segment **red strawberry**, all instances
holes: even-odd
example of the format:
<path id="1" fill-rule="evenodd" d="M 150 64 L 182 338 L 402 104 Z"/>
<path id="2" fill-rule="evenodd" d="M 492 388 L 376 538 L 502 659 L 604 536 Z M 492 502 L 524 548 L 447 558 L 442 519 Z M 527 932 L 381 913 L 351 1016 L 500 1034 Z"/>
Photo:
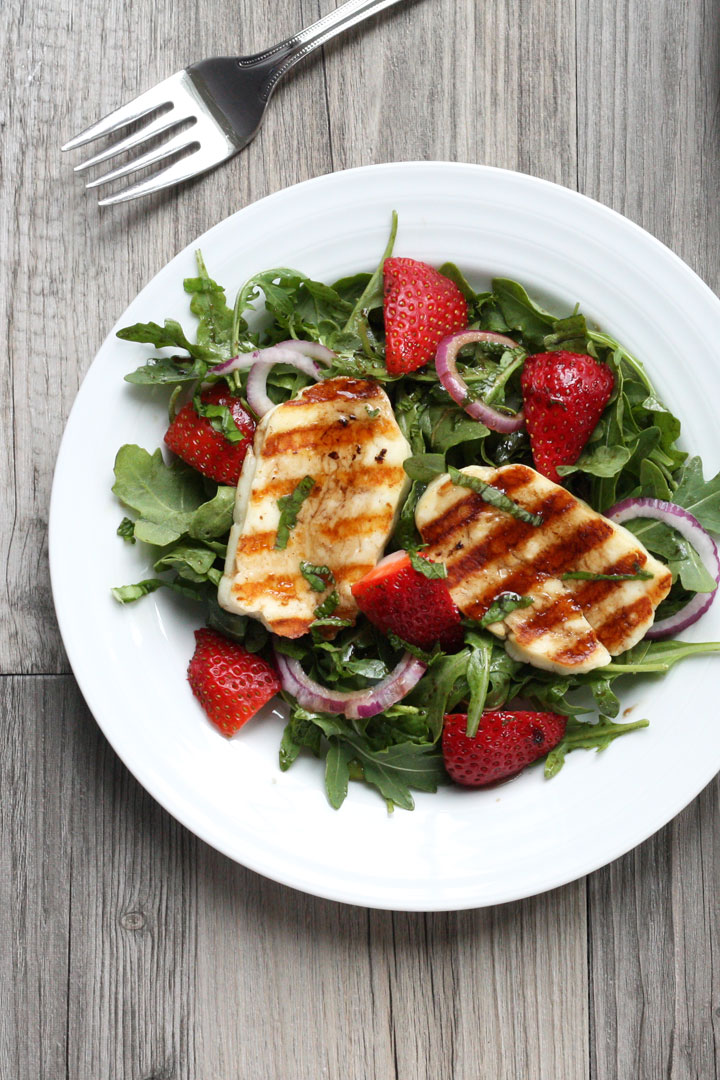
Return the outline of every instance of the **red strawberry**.
<path id="1" fill-rule="evenodd" d="M 204 628 L 195 632 L 196 648 L 188 668 L 188 679 L 192 689 L 211 721 L 224 735 L 231 736 L 280 690 L 280 680 L 274 668 L 259 655 L 249 653 L 246 649 L 213 630 Z"/>
<path id="2" fill-rule="evenodd" d="M 443 579 L 429 579 L 412 567 L 409 557 L 404 551 L 398 551 L 381 560 L 379 564 L 352 586 L 352 593 L 361 611 L 385 634 L 393 632 L 407 642 L 429 651 L 438 643 L 448 652 L 458 651 L 462 643 L 463 635 L 459 612 Z"/>
<path id="3" fill-rule="evenodd" d="M 564 736 L 566 725 L 566 717 L 549 712 L 511 711 L 487 711 L 482 716 L 476 736 L 470 739 L 466 736 L 467 714 L 449 714 L 445 716 L 442 738 L 443 757 L 447 772 L 456 783 L 471 787 L 480 787 L 514 776 L 527 766 L 556 747 Z"/>
<path id="4" fill-rule="evenodd" d="M 557 472 L 557 465 L 570 465 L 575 463 L 596 426 L 613 390 L 614 378 L 610 367 L 587 355 L 557 351 L 531 356 L 526 360 L 521 379 L 525 416 L 535 465 L 538 471 L 556 483 L 563 482 Z"/>
<path id="5" fill-rule="evenodd" d="M 224 435 L 213 428 L 209 418 L 198 415 L 192 403 L 185 405 L 174 418 L 165 436 L 166 445 L 184 461 L 208 477 L 222 484 L 235 485 L 239 478 L 244 458 L 251 443 L 255 428 L 254 422 L 238 398 L 231 394 L 226 384 L 219 383 L 201 393 L 200 397 L 203 404 L 228 406 L 237 427 L 246 437 L 236 442 L 230 442 Z"/>
<path id="6" fill-rule="evenodd" d="M 390 374 L 404 374 L 423 366 L 434 356 L 438 343 L 447 335 L 466 328 L 468 319 L 466 300 L 456 285 L 449 279 L 427 264 L 408 258 L 388 258 L 384 264 L 384 317 L 386 340 L 386 367 Z"/>

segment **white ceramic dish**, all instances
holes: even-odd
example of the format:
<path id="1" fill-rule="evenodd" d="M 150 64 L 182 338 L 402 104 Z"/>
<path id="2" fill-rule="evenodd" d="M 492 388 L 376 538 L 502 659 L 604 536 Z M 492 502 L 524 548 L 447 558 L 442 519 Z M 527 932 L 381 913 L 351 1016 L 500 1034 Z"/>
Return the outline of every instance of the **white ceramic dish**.
<path id="1" fill-rule="evenodd" d="M 282 717 L 269 709 L 229 742 L 210 728 L 184 678 L 198 619 L 195 609 L 159 592 L 126 609 L 112 601 L 109 587 L 149 576 L 141 551 L 125 544 L 114 534 L 123 512 L 110 492 L 115 451 L 125 441 L 154 449 L 163 439 L 165 395 L 135 390 L 122 379 L 149 351 L 117 340 L 112 331 L 92 365 L 72 411 L 59 454 L 51 507 L 50 552 L 54 599 L 67 652 L 85 698 L 112 745 L 145 788 L 189 829 L 232 858 L 276 880 L 317 895 L 373 907 L 407 910 L 451 910 L 510 901 L 560 885 L 604 865 L 642 841 L 678 813 L 720 769 L 720 727 L 714 722 L 717 657 L 690 658 L 661 680 L 619 684 L 623 705 L 650 719 L 651 727 L 615 744 L 602 754 L 575 752 L 551 783 L 534 769 L 507 786 L 481 793 L 447 788 L 436 795 L 416 794 L 416 811 L 388 814 L 376 793 L 354 784 L 342 810 L 332 811 L 323 792 L 320 762 L 302 759 L 283 775 L 276 764 Z M 644 361 L 663 395 L 683 421 L 684 442 L 714 473 L 720 464 L 715 424 L 720 368 L 714 344 L 720 337 L 720 302 L 689 268 L 659 242 L 614 212 L 563 188 L 519 174 L 474 165 L 404 162 L 324 176 L 271 196 L 229 217 L 177 256 L 141 292 L 116 325 L 173 316 L 192 326 L 181 279 L 194 273 L 193 251 L 200 246 L 211 274 L 230 294 L 252 273 L 275 265 L 294 266 L 323 281 L 375 266 L 387 238 L 391 208 L 401 217 L 396 252 L 438 264 L 451 258 L 478 284 L 495 274 L 517 279 L 560 313 L 579 303 L 583 311 Z M 695 641 L 720 638 L 720 603 L 685 636 Z"/>

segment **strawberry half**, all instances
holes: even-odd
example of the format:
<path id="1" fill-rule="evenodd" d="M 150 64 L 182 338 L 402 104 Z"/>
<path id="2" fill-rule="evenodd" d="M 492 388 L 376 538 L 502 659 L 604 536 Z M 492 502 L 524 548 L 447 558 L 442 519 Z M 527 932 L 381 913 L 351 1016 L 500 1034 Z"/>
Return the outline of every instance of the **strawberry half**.
<path id="1" fill-rule="evenodd" d="M 480 787 L 515 776 L 527 766 L 556 747 L 565 734 L 566 717 L 548 712 L 516 711 L 512 712 L 496 710 L 483 713 L 476 736 L 471 738 L 466 737 L 467 714 L 447 714 L 444 719 L 442 746 L 444 761 L 447 772 L 456 783 L 471 787 Z"/>
<path id="2" fill-rule="evenodd" d="M 521 378 L 525 417 L 535 465 L 538 471 L 557 484 L 563 482 L 557 471 L 557 465 L 571 465 L 576 462 L 597 424 L 612 393 L 614 382 L 613 373 L 607 364 L 601 363 L 590 356 L 561 351 L 532 355 L 526 360 Z"/>
<path id="3" fill-rule="evenodd" d="M 195 632 L 196 648 L 188 668 L 188 680 L 193 691 L 212 723 L 226 736 L 231 736 L 280 690 L 280 680 L 274 668 L 259 655 L 249 653 L 245 648 L 211 629 L 202 629 Z"/>
<path id="4" fill-rule="evenodd" d="M 165 443 L 182 460 L 206 476 L 222 484 L 231 485 L 237 484 L 247 450 L 251 444 L 256 425 L 238 398 L 232 395 L 225 383 L 219 383 L 201 393 L 200 399 L 203 404 L 227 406 L 237 427 L 246 437 L 236 442 L 231 442 L 212 427 L 210 419 L 199 415 L 191 402 L 179 410 L 165 435 Z"/>
<path id="5" fill-rule="evenodd" d="M 386 367 L 390 374 L 404 374 L 423 366 L 433 357 L 438 344 L 445 336 L 466 328 L 468 319 L 467 303 L 462 293 L 452 281 L 427 264 L 408 258 L 388 258 L 384 264 L 384 318 L 386 341 Z"/>
<path id="6" fill-rule="evenodd" d="M 459 612 L 443 579 L 430 579 L 414 569 L 405 551 L 398 551 L 381 560 L 377 566 L 352 586 L 352 593 L 359 608 L 375 626 L 385 634 L 392 632 L 407 642 L 425 650 L 431 650 L 437 642 L 448 652 L 457 651 L 462 644 L 463 634 Z"/>

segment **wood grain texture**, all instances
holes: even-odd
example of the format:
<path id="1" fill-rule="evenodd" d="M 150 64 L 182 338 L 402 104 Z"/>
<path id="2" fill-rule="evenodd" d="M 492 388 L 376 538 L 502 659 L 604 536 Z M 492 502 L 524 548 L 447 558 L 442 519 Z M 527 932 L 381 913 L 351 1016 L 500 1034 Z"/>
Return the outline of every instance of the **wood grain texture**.
<path id="1" fill-rule="evenodd" d="M 718 128 L 720 11 L 715 4 L 660 2 L 652 4 L 631 0 L 615 5 L 578 0 L 578 151 L 580 189 L 637 221 L 678 253 L 716 290 L 720 284 L 720 236 L 717 226 L 717 193 L 720 180 L 720 143 Z M 594 1080 L 632 1080 L 636 1077 L 666 1077 L 672 1080 L 711 1080 L 718 1070 L 718 848 L 718 781 L 714 782 L 687 812 L 645 845 L 589 879 L 588 904 L 591 986 L 591 1074 Z"/>
<path id="2" fill-rule="evenodd" d="M 0 757 L 0 1078 L 151 1080 L 526 1080 L 714 1080 L 718 1061 L 718 782 L 648 844 L 591 878 L 544 896 L 486 911 L 425 915 L 372 912 L 306 897 L 236 866 L 184 831 L 142 791 L 108 747 L 79 697 L 53 621 L 47 570 L 47 506 L 56 448 L 77 387 L 110 325 L 143 284 L 182 247 L 228 213 L 279 188 L 330 170 L 389 160 L 447 158 L 520 169 L 579 189 L 628 214 L 677 250 L 716 290 L 720 284 L 716 196 L 720 179 L 718 7 L 703 0 L 499 0 L 489 3 L 413 0 L 338 39 L 280 86 L 257 140 L 243 155 L 184 189 L 104 212 L 84 192 L 58 145 L 87 123 L 188 62 L 213 54 L 252 52 L 312 21 L 333 5 L 332 0 L 215 0 L 211 9 L 182 0 L 9 0 L 0 7 L 0 52 L 7 88 L 0 110 L 0 324 L 9 355 L 1 370 L 0 541 L 2 564 L 0 659 L 4 752 Z"/>

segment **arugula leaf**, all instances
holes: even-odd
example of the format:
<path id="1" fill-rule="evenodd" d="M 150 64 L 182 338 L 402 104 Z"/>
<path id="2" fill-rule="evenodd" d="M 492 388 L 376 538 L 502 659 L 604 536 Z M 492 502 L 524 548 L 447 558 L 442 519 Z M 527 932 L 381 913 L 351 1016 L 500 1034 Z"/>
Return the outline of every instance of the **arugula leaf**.
<path id="1" fill-rule="evenodd" d="M 120 448 L 116 458 L 114 469 L 116 479 L 112 490 L 123 503 L 141 515 L 135 526 L 135 536 L 150 543 L 164 545 L 177 539 L 188 530 L 194 514 L 203 501 L 202 479 L 198 473 L 179 462 L 165 466 L 160 448 L 151 455 L 139 446 L 128 444 Z"/>
<path id="2" fill-rule="evenodd" d="M 361 762 L 365 781 L 376 787 L 384 798 L 398 807 L 409 810 L 414 809 L 414 801 L 410 792 L 410 788 L 428 792 L 436 791 L 438 785 L 446 781 L 442 755 L 429 744 L 421 745 L 411 742 L 399 743 L 378 751 L 373 750 L 358 736 L 346 734 L 345 739 Z"/>
<path id="3" fill-rule="evenodd" d="M 530 512 L 509 497 L 499 489 L 487 483 L 474 475 L 463 473 L 449 465 L 448 470 L 452 483 L 458 486 L 469 488 L 481 496 L 484 501 L 510 514 L 519 520 L 538 527 L 544 522 L 541 515 Z"/>
<path id="4" fill-rule="evenodd" d="M 353 748 L 335 738 L 330 738 L 329 747 L 326 757 L 325 770 L 325 783 L 328 800 L 334 809 L 339 809 L 347 795 L 350 775 L 349 763 L 353 755 Z"/>
<path id="5" fill-rule="evenodd" d="M 669 640 L 655 642 L 644 640 L 637 645 L 620 655 L 610 664 L 596 670 L 612 677 L 623 674 L 665 673 L 677 662 L 690 656 L 711 653 L 720 653 L 720 642 L 704 642 L 698 643 Z"/>
<path id="6" fill-rule="evenodd" d="M 179 357 L 154 357 L 146 364 L 139 367 L 135 371 L 124 376 L 124 380 L 135 385 L 164 385 L 190 383 L 204 378 L 208 370 L 208 363 L 204 360 L 196 360 L 192 365 L 188 366 L 188 359 Z"/>
<path id="7" fill-rule="evenodd" d="M 523 287 L 517 282 L 502 278 L 495 278 L 492 283 L 493 292 L 508 329 L 518 331 L 533 344 L 542 345 L 546 335 L 554 330 L 556 319 L 532 301 Z"/>
<path id="8" fill-rule="evenodd" d="M 466 736 L 471 739 L 476 735 L 485 705 L 490 679 L 490 666 L 493 646 L 491 641 L 481 639 L 476 635 L 472 635 L 472 650 L 468 664 L 466 675 L 470 692 L 467 716 Z"/>
<path id="9" fill-rule="evenodd" d="M 568 721 L 565 738 L 546 756 L 544 769 L 545 777 L 549 779 L 556 775 L 562 767 L 567 753 L 576 749 L 589 749 L 604 750 L 617 737 L 648 726 L 648 720 L 639 720 L 631 723 L 621 724 L 613 723 L 605 717 L 600 717 L 599 721 L 593 724 L 572 720 Z"/>
<path id="10" fill-rule="evenodd" d="M 216 556 L 213 551 L 204 546 L 180 543 L 155 561 L 154 568 L 157 572 L 170 569 L 175 569 L 182 578 L 195 582 L 211 581 L 214 585 L 218 585 L 221 574 L 218 570 L 212 571 Z"/>
<path id="11" fill-rule="evenodd" d="M 188 532 L 191 538 L 205 541 L 224 536 L 232 526 L 236 491 L 233 487 L 220 485 L 212 499 L 201 504 L 193 514 L 188 527 Z"/>
<path id="12" fill-rule="evenodd" d="M 409 548 L 408 554 L 412 567 L 418 572 L 428 579 L 443 579 L 447 577 L 447 568 L 443 562 L 434 562 L 427 559 L 418 553 L 417 549 Z"/>
<path id="13" fill-rule="evenodd" d="M 276 501 L 280 512 L 280 517 L 275 544 L 275 550 L 285 550 L 290 537 L 290 532 L 296 527 L 298 514 L 302 505 L 315 485 L 315 480 L 309 476 L 305 476 L 296 486 L 292 493 L 281 497 Z"/>
<path id="14" fill-rule="evenodd" d="M 234 354 L 232 350 L 233 313 L 226 303 L 225 290 L 209 277 L 200 251 L 196 251 L 196 257 L 199 274 L 197 278 L 186 278 L 184 282 L 184 290 L 192 295 L 190 310 L 199 319 L 196 338 L 198 345 L 214 348 L 222 355 L 228 358 Z"/>
<path id="15" fill-rule="evenodd" d="M 534 602 L 532 597 L 521 595 L 511 592 L 506 592 L 497 596 L 486 613 L 479 621 L 479 626 L 485 628 L 504 619 L 510 613 L 515 610 L 531 606 Z"/>
<path id="16" fill-rule="evenodd" d="M 444 455 L 436 453 L 420 453 L 407 458 L 403 463 L 404 470 L 411 480 L 426 484 L 445 472 L 446 468 Z"/>
<path id="17" fill-rule="evenodd" d="M 125 604 L 138 600 L 162 587 L 167 588 L 195 601 L 200 600 L 204 597 L 197 590 L 168 579 L 146 579 L 139 583 L 112 588 L 111 593 L 118 602 Z"/>
<path id="18" fill-rule="evenodd" d="M 136 541 L 134 534 L 135 522 L 127 517 L 123 517 L 116 531 L 117 535 L 130 544 L 134 544 Z"/>
<path id="19" fill-rule="evenodd" d="M 387 631 L 387 637 L 394 648 L 408 652 L 413 656 L 429 665 L 435 660 L 437 656 L 443 655 L 440 645 L 436 643 L 433 651 L 429 652 L 407 641 L 392 631 Z"/>
<path id="20" fill-rule="evenodd" d="M 166 319 L 163 327 L 154 322 L 144 323 L 139 323 L 123 328 L 117 332 L 117 337 L 124 340 L 150 344 L 157 348 L 166 348 L 170 347 L 184 349 L 193 358 L 203 360 L 217 361 L 224 358 L 222 353 L 213 346 L 192 343 L 186 336 L 180 324 L 174 319 Z"/>
<path id="21" fill-rule="evenodd" d="M 557 470 L 559 475 L 565 477 L 580 472 L 593 476 L 606 478 L 617 476 L 627 464 L 631 456 L 631 451 L 627 446 L 617 445 L 609 446 L 600 444 L 584 450 L 577 462 L 572 465 L 558 465 Z"/>
<path id="22" fill-rule="evenodd" d="M 343 328 L 346 333 L 358 334 L 362 339 L 364 327 L 363 322 L 367 327 L 367 312 L 373 308 L 383 306 L 383 269 L 385 260 L 391 257 L 394 246 L 398 225 L 398 219 L 397 212 L 393 210 L 392 214 L 390 235 L 384 252 L 376 269 L 368 281 L 362 293 L 356 302 Z"/>
<path id="23" fill-rule="evenodd" d="M 712 532 L 720 532 L 720 472 L 708 481 L 704 481 L 701 458 L 693 456 L 685 465 L 672 501 L 691 512 L 704 528 Z"/>

